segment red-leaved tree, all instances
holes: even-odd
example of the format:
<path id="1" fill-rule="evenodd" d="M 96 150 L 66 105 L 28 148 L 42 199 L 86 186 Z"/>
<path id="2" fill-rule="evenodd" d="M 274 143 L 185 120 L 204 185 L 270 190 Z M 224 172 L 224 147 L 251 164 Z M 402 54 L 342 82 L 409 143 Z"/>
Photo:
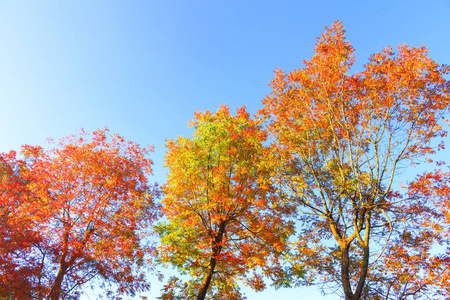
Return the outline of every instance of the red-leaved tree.
<path id="1" fill-rule="evenodd" d="M 144 245 L 148 226 L 158 217 L 157 206 L 154 201 L 155 191 L 148 183 L 147 175 L 151 175 L 152 161 L 147 157 L 153 148 L 142 148 L 134 142 L 127 141 L 118 135 L 110 135 L 106 129 L 94 132 L 92 136 L 85 132 L 62 139 L 54 148 L 46 150 L 38 146 L 23 146 L 24 161 L 16 160 L 13 154 L 6 155 L 2 183 L 2 203 L 8 210 L 2 210 L 9 227 L 20 223 L 30 227 L 21 233 L 21 228 L 14 228 L 6 233 L 2 232 L 2 238 L 11 244 L 3 250 L 0 257 L 14 269 L 3 269 L 3 276 L 23 276 L 28 285 L 11 286 L 10 297 L 22 299 L 68 299 L 77 298 L 80 287 L 93 278 L 100 278 L 116 287 L 118 293 L 134 294 L 149 288 L 143 267 L 151 248 Z M 27 275 L 17 271 L 27 267 L 25 261 L 32 261 L 32 271 Z"/>

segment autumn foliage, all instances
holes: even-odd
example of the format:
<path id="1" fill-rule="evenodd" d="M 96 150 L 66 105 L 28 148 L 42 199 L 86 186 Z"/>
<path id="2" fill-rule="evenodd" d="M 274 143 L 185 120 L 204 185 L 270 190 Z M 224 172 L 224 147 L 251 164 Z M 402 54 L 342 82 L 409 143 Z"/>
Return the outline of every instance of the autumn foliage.
<path id="1" fill-rule="evenodd" d="M 325 292 L 336 293 L 345 299 L 450 299 L 450 172 L 443 161 L 434 162 L 435 153 L 444 149 L 450 99 L 449 67 L 431 60 L 426 48 L 401 45 L 395 50 L 390 46 L 371 56 L 359 72 L 351 73 L 355 59 L 354 49 L 345 38 L 342 23 L 336 22 L 317 39 L 313 56 L 298 69 L 288 72 L 277 69 L 271 84 L 272 91 L 263 101 L 263 108 L 253 117 L 242 107 L 232 114 L 227 106 L 222 106 L 215 112 L 197 112 L 190 125 L 193 129 L 193 137 L 167 140 L 165 161 L 168 172 L 160 203 L 156 201 L 161 192 L 147 182 L 152 172 L 151 147 L 144 148 L 104 129 L 88 134 L 84 131 L 61 140 L 47 149 L 37 146 L 23 146 L 21 155 L 12 152 L 0 154 L 0 299 L 78 299 L 83 285 L 98 279 L 108 298 L 135 295 L 150 288 L 145 269 L 154 265 L 175 267 L 181 275 L 168 278 L 159 299 L 244 299 L 239 283 L 261 292 L 268 282 L 278 288 L 319 283 Z M 152 232 L 158 234 L 159 244 L 155 248 L 152 243 Z M 421 165 L 428 169 L 416 173 L 414 167 Z M 161 213 L 164 219 L 154 225 Z"/>
<path id="2" fill-rule="evenodd" d="M 319 281 L 334 289 L 336 284 L 341 286 L 344 299 L 405 299 L 422 295 L 431 295 L 438 290 L 448 264 L 448 258 L 431 254 L 433 245 L 444 240 L 438 237 L 444 231 L 426 225 L 439 220 L 435 207 L 424 198 L 406 195 L 399 186 L 401 167 L 423 161 L 443 145 L 439 140 L 447 135 L 442 126 L 442 117 L 448 112 L 450 83 L 444 77 L 450 70 L 446 65 L 440 66 L 428 57 L 426 47 L 399 46 L 395 54 L 390 46 L 371 56 L 361 72 L 350 74 L 354 59 L 354 48 L 345 40 L 342 23 L 337 22 L 328 28 L 317 41 L 312 58 L 305 61 L 303 68 L 286 73 L 278 69 L 271 85 L 274 91 L 264 99 L 261 114 L 268 119 L 268 127 L 275 141 L 278 154 L 284 158 L 278 167 L 277 179 L 284 187 L 285 198 L 295 204 L 300 212 L 298 216 L 298 238 L 294 245 L 297 253 L 290 258 L 295 264 L 308 270 L 307 282 Z M 425 187 L 417 182 L 414 186 L 421 195 Z M 428 275 L 431 268 L 441 275 L 432 278 Z"/>
<path id="3" fill-rule="evenodd" d="M 132 294 L 149 288 L 142 267 L 150 248 L 142 248 L 143 232 L 157 216 L 152 189 L 147 182 L 147 175 L 151 174 L 152 161 L 147 157 L 152 148 L 143 148 L 116 135 L 110 135 L 107 130 L 98 130 L 90 137 L 85 131 L 61 140 L 54 148 L 46 150 L 38 146 L 23 146 L 24 160 L 17 160 L 13 152 L 2 156 L 1 200 L 2 210 L 2 246 L 0 260 L 2 267 L 0 291 L 4 297 L 8 296 L 19 299 L 60 299 L 77 298 L 78 287 L 94 278 L 100 278 L 115 285 L 118 293 Z M 11 278 L 17 278 L 19 284 L 11 284 Z"/>
<path id="4" fill-rule="evenodd" d="M 228 107 L 223 106 L 216 112 L 198 112 L 191 124 L 195 130 L 192 138 L 181 137 L 167 142 L 166 164 L 169 169 L 168 179 L 164 187 L 165 196 L 161 202 L 167 221 L 158 226 L 161 237 L 160 261 L 175 266 L 184 274 L 188 274 L 193 279 L 183 284 L 179 278 L 171 278 L 160 299 L 243 299 L 235 283 L 239 280 L 257 290 L 262 290 L 265 285 L 261 275 L 271 276 L 274 270 L 281 269 L 276 264 L 276 254 L 283 252 L 285 242 L 292 229 L 290 224 L 283 219 L 289 213 L 275 196 L 271 178 L 273 159 L 264 144 L 266 133 L 263 129 L 260 120 L 252 119 L 244 108 L 237 109 L 235 117 L 230 114 Z"/>

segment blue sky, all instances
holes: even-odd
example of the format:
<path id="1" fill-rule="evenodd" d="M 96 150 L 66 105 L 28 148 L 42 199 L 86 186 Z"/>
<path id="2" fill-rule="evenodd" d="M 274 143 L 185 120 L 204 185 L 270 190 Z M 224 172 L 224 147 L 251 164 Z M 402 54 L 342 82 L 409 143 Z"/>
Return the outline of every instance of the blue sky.
<path id="1" fill-rule="evenodd" d="M 422 1 L 282 1 L 201 1 L 197 0 L 133 1 L 0 1 L 0 152 L 19 149 L 22 144 L 43 144 L 46 138 L 58 138 L 71 134 L 81 127 L 88 131 L 105 127 L 143 145 L 155 145 L 153 181 L 163 183 L 166 171 L 163 167 L 164 140 L 181 135 L 189 136 L 192 132 L 185 126 L 196 110 L 215 110 L 221 103 L 233 107 L 246 105 L 253 114 L 261 105 L 261 100 L 270 90 L 267 85 L 276 67 L 288 70 L 300 67 L 303 60 L 311 56 L 316 37 L 335 20 L 340 19 L 346 28 L 348 39 L 356 49 L 355 71 L 360 70 L 370 54 L 379 51 L 385 46 L 406 43 L 413 46 L 427 45 L 431 56 L 439 63 L 450 64 L 450 0 Z M 336 299 L 330 296 L 321 297 L 316 287 L 255 294 L 247 291 L 248 299 Z M 159 286 L 155 283 L 152 292 L 147 294 L 152 299 L 158 294 Z"/>

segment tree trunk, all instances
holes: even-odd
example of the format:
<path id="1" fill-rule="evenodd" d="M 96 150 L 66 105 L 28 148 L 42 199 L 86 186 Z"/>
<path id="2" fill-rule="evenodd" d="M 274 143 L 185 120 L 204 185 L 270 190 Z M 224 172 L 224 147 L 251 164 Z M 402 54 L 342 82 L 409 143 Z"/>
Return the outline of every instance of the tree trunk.
<path id="1" fill-rule="evenodd" d="M 358 285 L 355 292 L 354 299 L 361 299 L 362 294 L 364 286 L 365 286 L 365 282 L 367 275 L 368 271 L 369 255 L 369 250 L 368 246 L 364 246 L 363 249 L 364 253 L 363 254 L 363 259 L 361 267 L 361 274 L 359 280 Z"/>
<path id="2" fill-rule="evenodd" d="M 210 265 L 208 269 L 208 272 L 205 276 L 198 294 L 197 299 L 198 300 L 204 300 L 206 296 L 207 291 L 209 287 L 215 267 L 216 263 L 216 259 L 212 258 L 211 257 Z"/>
<path id="3" fill-rule="evenodd" d="M 62 282 L 66 271 L 67 271 L 67 267 L 65 263 L 64 263 L 62 264 L 61 264 L 54 282 L 51 290 L 49 294 L 48 299 L 53 300 L 58 300 L 60 299 L 61 289 Z"/>
<path id="4" fill-rule="evenodd" d="M 351 242 L 347 240 L 343 240 L 339 243 L 341 250 L 341 278 L 345 296 L 345 300 L 360 300 L 362 296 L 363 291 L 368 272 L 369 260 L 369 248 L 370 226 L 370 212 L 365 212 L 365 231 L 364 240 L 358 234 L 358 240 L 360 245 L 363 249 L 363 255 L 360 267 L 360 275 L 356 289 L 353 294 L 350 277 L 350 267 L 349 250 Z"/>
<path id="5" fill-rule="evenodd" d="M 49 294 L 47 299 L 54 300 L 59 300 L 60 298 L 62 282 L 65 274 L 69 266 L 66 261 L 66 258 L 68 254 L 68 250 L 69 238 L 70 228 L 66 222 L 64 222 L 64 231 L 62 252 L 60 257 L 59 264 L 59 269 L 56 276 Z"/>
<path id="6" fill-rule="evenodd" d="M 350 279 L 350 267 L 349 252 L 350 244 L 346 242 L 344 242 L 340 244 L 341 250 L 341 278 L 344 291 L 345 299 L 348 300 L 354 300 Z"/>
<path id="7" fill-rule="evenodd" d="M 211 256 L 207 274 L 205 276 L 198 294 L 197 300 L 205 300 L 206 294 L 211 282 L 217 262 L 217 256 L 220 252 L 222 248 L 223 235 L 224 235 L 226 223 L 222 222 L 219 226 L 219 231 L 215 237 L 212 241 L 212 254 Z"/>
<path id="8" fill-rule="evenodd" d="M 61 296 L 61 288 L 64 277 L 65 274 L 70 267 L 75 264 L 76 260 L 81 257 L 84 250 L 84 248 L 95 230 L 94 227 L 89 228 L 85 231 L 83 239 L 81 241 L 81 247 L 71 255 L 70 259 L 66 260 L 67 256 L 69 255 L 68 251 L 69 237 L 70 227 L 65 223 L 65 228 L 62 253 L 60 260 L 60 266 L 52 287 L 47 299 L 54 300 L 59 300 Z"/>
<path id="9" fill-rule="evenodd" d="M 361 274 L 359 280 L 358 285 L 355 292 L 355 299 L 361 299 L 362 294 L 364 286 L 365 286 L 365 281 L 367 277 L 369 264 L 369 243 L 371 224 L 371 213 L 366 211 L 365 216 L 365 222 L 366 224 L 364 241 L 360 241 L 362 242 L 360 244 L 363 249 L 363 259 L 361 265 Z"/>

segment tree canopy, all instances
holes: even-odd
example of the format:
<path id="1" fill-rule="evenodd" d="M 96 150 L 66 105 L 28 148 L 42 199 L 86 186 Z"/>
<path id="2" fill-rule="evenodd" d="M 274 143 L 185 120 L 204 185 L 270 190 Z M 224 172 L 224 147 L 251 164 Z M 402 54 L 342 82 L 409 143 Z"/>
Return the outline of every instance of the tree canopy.
<path id="1" fill-rule="evenodd" d="M 258 119 L 252 119 L 244 108 L 237 109 L 235 117 L 230 114 L 228 107 L 222 106 L 216 113 L 198 112 L 191 124 L 195 130 L 192 138 L 181 137 L 167 142 L 166 164 L 169 169 L 168 179 L 164 187 L 165 196 L 162 201 L 162 208 L 168 221 L 158 226 L 161 236 L 160 261 L 174 265 L 184 274 L 189 274 L 193 279 L 182 285 L 179 279 L 174 278 L 169 282 L 161 299 L 243 299 L 236 285 L 236 280 L 243 280 L 244 284 L 260 291 L 266 286 L 261 275 L 273 276 L 275 270 L 281 271 L 281 267 L 277 264 L 277 255 L 284 250 L 285 243 L 292 230 L 292 224 L 284 219 L 288 212 L 287 207 L 281 204 L 275 196 L 271 178 L 273 160 L 268 150 L 263 144 L 266 139 L 266 133 Z"/>
<path id="2" fill-rule="evenodd" d="M 24 299 L 68 299 L 78 297 L 77 289 L 91 279 L 100 277 L 117 286 L 117 292 L 131 294 L 148 289 L 142 266 L 151 248 L 143 247 L 142 241 L 146 230 L 158 215 L 152 188 L 148 183 L 147 175 L 151 174 L 152 161 L 147 157 L 152 148 L 142 148 L 133 142 L 125 141 L 120 135 L 110 135 L 106 129 L 93 132 L 92 138 L 85 132 L 62 139 L 54 148 L 46 150 L 39 146 L 23 146 L 24 160 L 16 160 L 14 152 L 2 156 L 2 249 L 0 260 L 3 266 L 1 292 L 3 296 Z M 22 283 L 16 286 L 10 280 L 18 276 Z"/>
<path id="3" fill-rule="evenodd" d="M 407 195 L 399 189 L 401 167 L 431 159 L 427 157 L 444 146 L 440 139 L 448 134 L 442 127 L 443 116 L 448 112 L 450 84 L 444 77 L 450 70 L 448 66 L 438 64 L 429 58 L 425 47 L 399 46 L 395 54 L 390 46 L 371 56 L 363 71 L 349 74 L 354 61 L 354 48 L 345 40 L 343 26 L 340 22 L 336 22 L 318 38 L 312 59 L 304 61 L 304 67 L 286 73 L 279 69 L 271 83 L 273 92 L 264 99 L 261 114 L 267 118 L 269 131 L 273 135 L 276 150 L 282 159 L 278 167 L 277 180 L 283 187 L 284 197 L 298 207 L 298 237 L 295 243 L 295 254 L 291 259 L 298 265 L 309 270 L 308 282 L 318 280 L 333 288 L 336 284 L 341 285 L 344 299 L 405 299 L 410 296 L 429 295 L 439 283 L 440 276 L 430 277 L 427 271 L 432 268 L 436 270 L 435 274 L 444 274 L 448 268 L 448 259 L 433 254 L 432 247 L 437 241 L 442 242 L 443 227 L 429 225 L 443 222 L 428 198 Z M 420 190 L 418 183 L 414 187 Z"/>

